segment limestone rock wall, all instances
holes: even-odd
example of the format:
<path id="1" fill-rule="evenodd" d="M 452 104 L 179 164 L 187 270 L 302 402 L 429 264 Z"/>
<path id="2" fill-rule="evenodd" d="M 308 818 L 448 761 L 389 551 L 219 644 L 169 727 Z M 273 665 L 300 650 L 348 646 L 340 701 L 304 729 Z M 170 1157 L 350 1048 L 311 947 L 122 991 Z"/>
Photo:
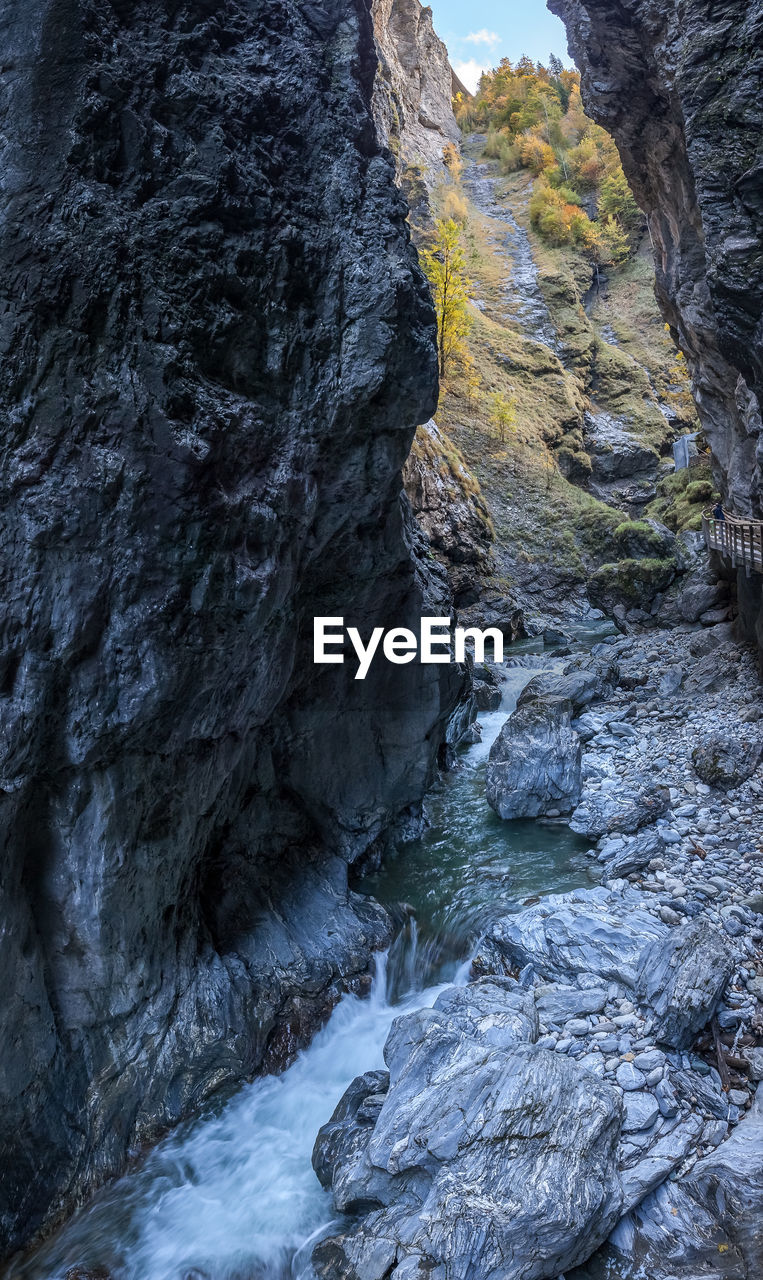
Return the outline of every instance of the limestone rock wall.
<path id="1" fill-rule="evenodd" d="M 409 165 L 422 167 L 424 181 L 431 183 L 443 175 L 442 152 L 445 145 L 460 141 L 460 132 L 453 113 L 452 98 L 461 86 L 456 80 L 449 63 L 447 49 L 434 31 L 431 8 L 420 5 L 419 0 L 373 0 L 372 10 L 379 62 L 379 69 L 374 94 L 374 114 L 380 136 L 394 152 L 399 171 Z"/>
<path id="2" fill-rule="evenodd" d="M 384 913 L 347 892 L 346 865 L 424 792 L 461 687 L 455 667 L 376 664 L 366 683 L 354 682 L 352 666 L 312 666 L 312 615 L 340 614 L 363 629 L 417 620 L 431 586 L 409 551 L 414 529 L 399 477 L 416 426 L 435 408 L 436 368 L 431 304 L 411 246 L 389 158 L 379 149 L 370 106 L 376 63 L 370 14 L 362 0 L 273 0 L 261 7 L 230 0 L 7 0 L 0 10 L 4 70 L 0 115 L 0 379 L 3 609 L 1 634 L 0 963 L 5 991 L 0 1019 L 0 1252 L 10 1251 L 123 1163 L 127 1151 L 187 1114 L 218 1086 L 284 1060 L 385 937 Z"/>
<path id="3" fill-rule="evenodd" d="M 700 417 L 714 453 L 727 506 L 739 514 L 760 518 L 763 514 L 761 395 L 763 381 L 763 109 L 759 90 L 763 68 L 763 3 L 734 0 L 549 0 L 548 7 L 566 21 L 571 51 L 581 69 L 586 108 L 616 139 L 628 178 L 648 218 L 655 254 L 658 301 L 687 357 Z M 760 578 L 740 589 L 743 621 L 763 647 Z"/>

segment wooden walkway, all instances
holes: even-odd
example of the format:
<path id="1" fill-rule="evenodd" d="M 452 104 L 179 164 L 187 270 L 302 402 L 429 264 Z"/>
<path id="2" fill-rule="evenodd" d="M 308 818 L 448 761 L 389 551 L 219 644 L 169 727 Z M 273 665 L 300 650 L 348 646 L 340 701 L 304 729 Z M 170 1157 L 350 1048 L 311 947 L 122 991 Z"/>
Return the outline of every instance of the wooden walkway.
<path id="1" fill-rule="evenodd" d="M 743 520 L 726 513 L 723 520 L 716 519 L 711 510 L 704 512 L 702 520 L 703 530 L 708 549 L 716 551 L 725 558 L 729 559 L 734 567 L 741 566 L 745 567 L 749 576 L 750 572 L 763 573 L 763 521 Z"/>

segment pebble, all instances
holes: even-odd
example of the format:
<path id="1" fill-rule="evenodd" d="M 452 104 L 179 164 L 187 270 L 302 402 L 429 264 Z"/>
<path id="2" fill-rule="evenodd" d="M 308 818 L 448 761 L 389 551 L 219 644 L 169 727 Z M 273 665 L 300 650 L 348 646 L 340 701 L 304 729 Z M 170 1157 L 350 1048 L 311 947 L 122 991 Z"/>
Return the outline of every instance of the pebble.
<path id="1" fill-rule="evenodd" d="M 728 1132 L 728 1122 L 717 1119 L 708 1121 L 703 1130 L 701 1136 L 701 1140 L 702 1144 L 714 1147 L 718 1146 L 726 1136 Z"/>
<path id="2" fill-rule="evenodd" d="M 624 1091 L 630 1091 L 642 1089 L 646 1083 L 646 1079 L 644 1074 L 634 1066 L 632 1062 L 622 1062 L 616 1072 L 616 1078 L 617 1082 Z"/>
<path id="3" fill-rule="evenodd" d="M 624 1116 L 622 1129 L 623 1133 L 632 1133 L 651 1128 L 659 1114 L 659 1107 L 654 1095 L 644 1092 L 628 1092 L 624 1093 Z"/>
<path id="4" fill-rule="evenodd" d="M 634 1066 L 641 1071 L 648 1072 L 658 1067 L 663 1068 L 666 1059 L 664 1052 L 656 1048 L 650 1048 L 639 1053 L 634 1059 Z"/>
<path id="5" fill-rule="evenodd" d="M 656 781 L 670 788 L 670 807 L 656 823 L 633 836 L 616 831 L 600 838 L 590 853 L 607 885 L 607 863 L 648 832 L 659 835 L 665 847 L 641 870 L 629 874 L 629 889 L 664 927 L 679 928 L 700 914 L 725 931 L 743 964 L 717 1012 L 721 1031 L 752 1030 L 763 1000 L 763 977 L 754 944 L 763 941 L 763 847 L 758 848 L 763 822 L 763 778 L 758 776 L 724 794 L 697 779 L 690 754 L 706 732 L 732 732 L 747 705 L 759 709 L 760 691 L 752 658 L 743 653 L 737 675 L 720 694 L 671 692 L 655 696 L 665 666 L 679 661 L 688 675 L 703 651 L 695 633 L 678 631 L 664 641 L 652 638 L 650 651 L 639 636 L 619 639 L 611 651 L 636 686 L 630 703 L 621 688 L 615 699 L 584 712 L 588 736 L 582 767 L 587 787 L 613 796 L 622 786 Z M 654 1028 L 619 985 L 610 982 L 602 1018 L 578 1016 L 565 1024 L 558 1038 L 548 1032 L 537 1043 L 572 1055 L 583 1068 L 607 1077 L 623 1098 L 624 1116 L 621 1156 L 630 1164 L 645 1158 L 656 1140 L 693 1125 L 694 1141 L 675 1175 L 682 1176 L 703 1152 L 717 1147 L 749 1108 L 751 1094 L 733 1078 L 733 1087 L 724 1093 L 717 1071 L 693 1053 L 665 1052 L 654 1044 Z M 749 1076 L 752 1081 L 763 1078 L 762 1049 Z M 645 697 L 639 683 L 642 675 L 648 688 Z M 639 737 L 633 743 L 635 721 Z"/>

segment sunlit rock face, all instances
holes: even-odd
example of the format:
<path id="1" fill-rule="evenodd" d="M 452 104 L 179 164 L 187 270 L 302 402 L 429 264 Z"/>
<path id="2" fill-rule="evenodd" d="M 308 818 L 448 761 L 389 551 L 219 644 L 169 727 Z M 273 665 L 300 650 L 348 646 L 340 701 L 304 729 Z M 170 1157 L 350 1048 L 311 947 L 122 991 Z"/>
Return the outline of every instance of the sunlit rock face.
<path id="1" fill-rule="evenodd" d="M 420 4 L 418 0 L 373 0 L 372 10 L 379 62 L 379 68 L 374 93 L 374 113 L 380 137 L 391 147 L 401 173 L 407 165 L 420 166 L 425 181 L 430 185 L 443 177 L 442 147 L 459 142 L 461 134 L 453 113 L 452 98 L 461 87 L 449 64 L 447 49 L 434 30 L 431 9 Z"/>
<path id="2" fill-rule="evenodd" d="M 742 516 L 763 517 L 761 399 L 763 377 L 763 109 L 759 90 L 763 68 L 763 5 L 742 0 L 626 0 L 549 0 L 548 7 L 566 22 L 571 51 L 581 69 L 586 109 L 614 135 L 636 197 L 648 214 L 655 254 L 658 300 L 690 365 L 699 412 L 714 454 L 727 507 Z M 763 646 L 760 578 L 740 581 L 741 613 L 749 634 Z"/>
<path id="3" fill-rule="evenodd" d="M 389 156 L 378 147 L 370 105 L 376 62 L 370 16 L 361 0 L 243 5 L 234 0 L 113 3 L 109 0 L 7 0 L 0 12 L 4 68 L 0 226 L 0 414 L 2 418 L 2 887 L 0 1058 L 0 1252 L 9 1252 L 123 1163 L 127 1151 L 176 1121 L 222 1084 L 284 1060 L 386 937 L 385 915 L 347 892 L 346 865 L 426 788 L 461 682 L 455 667 L 377 664 L 362 684 L 349 666 L 312 666 L 312 615 L 340 613 L 363 630 L 443 610 L 408 549 L 415 534 L 399 476 L 415 428 L 436 405 L 432 308 L 410 244 Z"/>

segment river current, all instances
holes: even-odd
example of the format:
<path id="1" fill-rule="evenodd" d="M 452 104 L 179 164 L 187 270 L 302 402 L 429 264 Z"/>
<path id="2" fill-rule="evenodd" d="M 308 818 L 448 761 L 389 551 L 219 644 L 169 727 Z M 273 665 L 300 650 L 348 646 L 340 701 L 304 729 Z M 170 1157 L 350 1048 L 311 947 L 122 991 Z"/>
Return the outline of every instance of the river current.
<path id="1" fill-rule="evenodd" d="M 526 682 L 539 670 L 554 663 L 526 645 L 526 666 L 503 667 L 501 710 L 480 715 L 482 739 L 463 753 L 455 769 L 443 777 L 426 801 L 427 828 L 360 886 L 387 904 L 407 902 L 412 914 L 388 955 L 377 956 L 371 997 L 345 996 L 311 1044 L 284 1073 L 248 1084 L 178 1129 L 145 1157 L 141 1165 L 107 1187 L 36 1253 L 7 1272 L 5 1280 L 79 1280 L 80 1275 L 118 1280 L 308 1280 L 313 1274 L 309 1261 L 314 1241 L 332 1222 L 332 1205 L 311 1169 L 311 1151 L 318 1131 L 355 1075 L 383 1065 L 382 1049 L 392 1021 L 404 1011 L 432 1004 L 445 984 L 467 981 L 473 947 L 487 924 L 543 893 L 561 892 L 592 883 L 586 843 L 563 825 L 501 821 L 486 804 L 484 782 L 488 751 Z M 523 662 L 518 646 L 512 647 L 511 662 Z"/>

